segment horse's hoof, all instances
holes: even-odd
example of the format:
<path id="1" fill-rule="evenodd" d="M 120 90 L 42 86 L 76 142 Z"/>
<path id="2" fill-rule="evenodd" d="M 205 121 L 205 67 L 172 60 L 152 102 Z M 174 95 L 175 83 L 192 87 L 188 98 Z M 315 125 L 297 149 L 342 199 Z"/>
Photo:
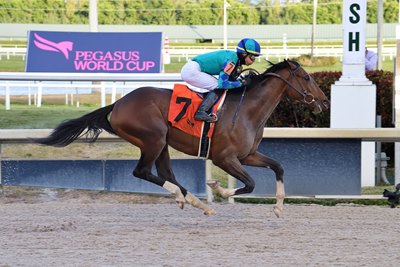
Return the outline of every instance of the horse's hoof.
<path id="1" fill-rule="evenodd" d="M 179 208 L 183 210 L 184 209 L 184 205 L 185 203 L 180 201 L 176 201 L 178 205 Z"/>
<path id="2" fill-rule="evenodd" d="M 208 180 L 207 183 L 207 185 L 213 189 L 215 189 L 219 186 L 219 182 L 215 180 Z"/>
<path id="3" fill-rule="evenodd" d="M 278 218 L 279 218 L 282 212 L 282 208 L 277 207 L 279 206 L 274 206 L 273 210 L 275 214 L 277 217 Z"/>
<path id="4" fill-rule="evenodd" d="M 216 213 L 214 209 L 209 209 L 204 211 L 204 215 L 211 216 L 211 215 L 215 215 Z"/>

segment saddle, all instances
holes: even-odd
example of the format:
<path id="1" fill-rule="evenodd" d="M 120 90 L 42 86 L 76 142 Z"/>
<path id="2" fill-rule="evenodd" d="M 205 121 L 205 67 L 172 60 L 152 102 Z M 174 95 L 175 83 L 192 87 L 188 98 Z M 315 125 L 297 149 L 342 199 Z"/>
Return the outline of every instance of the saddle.
<path id="1" fill-rule="evenodd" d="M 201 139 L 198 157 L 204 157 L 208 156 L 208 146 L 209 143 L 214 131 L 215 123 L 211 123 L 195 120 L 194 116 L 203 99 L 203 95 L 189 89 L 186 85 L 180 84 L 175 84 L 173 90 L 169 108 L 168 119 L 172 126 L 181 130 L 190 135 Z M 209 112 L 216 113 L 222 106 L 227 91 L 223 91 L 222 95 L 219 98 Z M 207 150 L 205 153 L 204 150 Z"/>

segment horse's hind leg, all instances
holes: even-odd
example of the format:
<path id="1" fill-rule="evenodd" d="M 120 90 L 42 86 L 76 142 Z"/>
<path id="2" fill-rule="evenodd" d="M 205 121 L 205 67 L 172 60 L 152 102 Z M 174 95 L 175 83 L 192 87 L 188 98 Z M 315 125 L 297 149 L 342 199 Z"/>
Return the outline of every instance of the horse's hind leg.
<path id="1" fill-rule="evenodd" d="M 175 198 L 178 205 L 182 210 L 184 208 L 185 198 L 186 193 L 187 195 L 187 190 L 177 182 L 174 174 L 170 165 L 170 158 L 167 144 L 162 151 L 160 155 L 155 162 L 156 167 L 158 176 L 166 180 L 162 186 L 167 190 L 173 194 L 175 194 Z"/>
<path id="2" fill-rule="evenodd" d="M 259 167 L 271 168 L 274 172 L 276 176 L 276 201 L 277 199 L 276 205 L 274 208 L 274 212 L 277 217 L 280 216 L 283 209 L 283 206 L 285 195 L 283 177 L 284 171 L 280 163 L 271 158 L 264 155 L 257 151 L 255 153 L 248 156 L 243 160 L 242 159 L 242 164 L 250 166 Z"/>
<path id="3" fill-rule="evenodd" d="M 194 195 L 187 191 L 184 187 L 180 185 L 176 179 L 171 167 L 170 162 L 170 157 L 168 151 L 168 146 L 165 146 L 159 157 L 157 159 L 155 163 L 157 170 L 158 176 L 164 178 L 166 181 L 163 186 L 165 188 L 171 192 L 180 192 L 176 194 L 176 200 L 180 208 L 184 209 L 183 208 L 185 200 L 193 206 L 203 210 L 205 215 L 210 215 L 215 214 L 214 210 L 206 205 Z"/>
<path id="4" fill-rule="evenodd" d="M 179 186 L 167 180 L 168 174 L 163 169 L 161 172 L 162 175 L 157 176 L 152 174 L 151 170 L 153 165 L 156 160 L 162 161 L 165 154 L 159 153 L 154 153 L 154 149 L 145 151 L 141 149 L 141 156 L 139 161 L 134 171 L 133 170 L 133 175 L 137 177 L 148 181 L 160 186 L 164 188 L 171 193 L 175 195 L 178 204 L 182 209 L 185 202 L 185 198 Z"/>

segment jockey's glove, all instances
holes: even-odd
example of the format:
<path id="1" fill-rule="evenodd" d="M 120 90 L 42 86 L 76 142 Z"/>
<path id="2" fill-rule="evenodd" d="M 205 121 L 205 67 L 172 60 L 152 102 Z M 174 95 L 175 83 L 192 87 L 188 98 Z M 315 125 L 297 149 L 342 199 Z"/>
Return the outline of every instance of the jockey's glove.
<path id="1" fill-rule="evenodd" d="M 246 76 L 242 81 L 242 85 L 244 86 L 248 86 L 251 82 L 251 78 L 249 74 L 248 76 Z"/>

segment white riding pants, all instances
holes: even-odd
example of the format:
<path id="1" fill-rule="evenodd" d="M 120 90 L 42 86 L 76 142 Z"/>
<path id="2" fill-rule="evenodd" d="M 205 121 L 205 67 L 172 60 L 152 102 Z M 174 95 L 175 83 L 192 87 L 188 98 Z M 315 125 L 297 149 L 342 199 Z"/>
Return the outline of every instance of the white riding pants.
<path id="1" fill-rule="evenodd" d="M 181 77 L 184 81 L 190 85 L 196 87 L 194 88 L 190 88 L 194 91 L 202 93 L 210 91 L 215 89 L 218 88 L 218 79 L 213 76 L 209 74 L 202 72 L 200 66 L 197 62 L 193 61 L 188 61 L 183 67 L 181 71 Z"/>

